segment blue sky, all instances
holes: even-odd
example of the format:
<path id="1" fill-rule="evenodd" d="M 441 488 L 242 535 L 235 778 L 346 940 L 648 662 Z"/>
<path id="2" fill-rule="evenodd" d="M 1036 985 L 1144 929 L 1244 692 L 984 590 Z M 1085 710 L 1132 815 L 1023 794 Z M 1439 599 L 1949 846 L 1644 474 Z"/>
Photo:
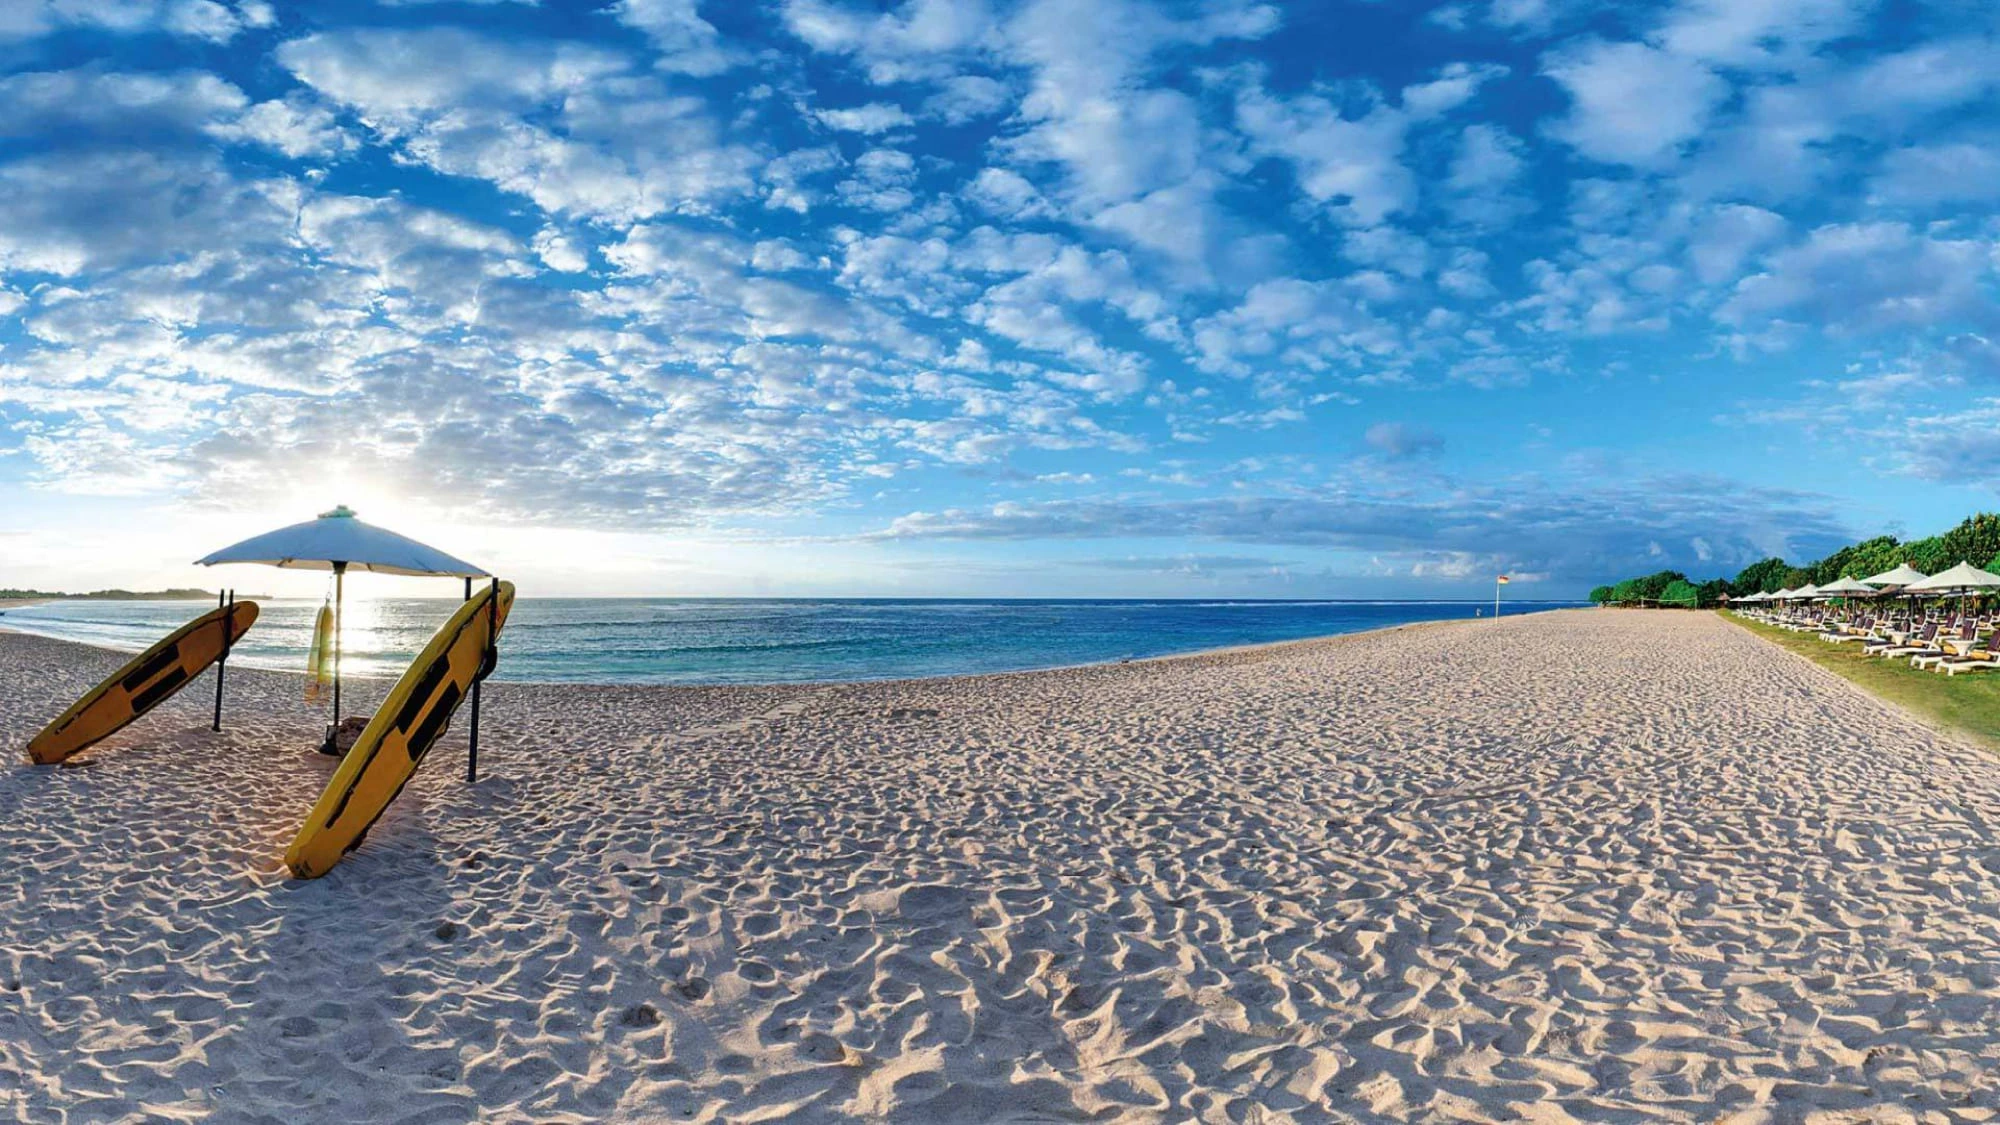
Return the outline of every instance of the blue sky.
<path id="1" fill-rule="evenodd" d="M 1929 534 L 1992 502 L 2000 470 L 2000 97 L 2000 8 L 1970 1 L 1696 0 L 1611 6 L 1547 0 L 1317 4 L 1065 2 L 492 3 L 16 0 L 0 21 L 0 586 L 202 581 L 184 561 L 224 541 L 346 501 L 368 517 L 479 559 L 541 593 L 1476 596 L 1508 570 L 1516 596 L 1572 597 L 1599 581 L 1663 567 L 1724 574 L 1770 552 L 1802 560 L 1865 533 Z"/>

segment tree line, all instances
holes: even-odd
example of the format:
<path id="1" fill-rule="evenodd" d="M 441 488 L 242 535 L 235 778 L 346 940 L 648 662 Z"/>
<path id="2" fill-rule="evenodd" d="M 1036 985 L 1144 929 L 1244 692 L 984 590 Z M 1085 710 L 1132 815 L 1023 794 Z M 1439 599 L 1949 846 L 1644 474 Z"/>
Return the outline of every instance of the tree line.
<path id="1" fill-rule="evenodd" d="M 1831 582 L 1845 576 L 1860 579 L 1907 564 L 1929 575 L 1966 561 L 1991 570 L 2000 562 L 2000 514 L 1979 513 L 1942 534 L 1905 542 L 1887 534 L 1845 546 L 1817 561 L 1796 566 L 1773 556 L 1747 566 L 1732 579 L 1719 577 L 1700 582 L 1679 571 L 1668 570 L 1593 588 L 1588 599 L 1599 604 L 1704 608 L 1720 604 L 1723 599 Z"/>
<path id="2" fill-rule="evenodd" d="M 122 589 L 108 589 L 82 593 L 69 593 L 28 589 L 0 588 L 0 600 L 205 600 L 214 601 L 218 595 L 214 592 L 193 588 L 176 588 L 154 591 L 134 591 Z"/>

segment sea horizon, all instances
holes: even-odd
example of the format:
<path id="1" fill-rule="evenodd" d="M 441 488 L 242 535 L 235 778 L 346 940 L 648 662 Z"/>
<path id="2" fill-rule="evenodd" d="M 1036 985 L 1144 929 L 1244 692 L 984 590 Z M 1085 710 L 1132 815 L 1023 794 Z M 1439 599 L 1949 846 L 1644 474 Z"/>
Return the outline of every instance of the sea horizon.
<path id="1" fill-rule="evenodd" d="M 1189 654 L 1217 649 L 1342 635 L 1415 623 L 1490 617 L 1493 602 L 1461 599 L 1058 598 L 711 596 L 707 597 L 521 597 L 511 614 L 494 679 L 501 682 L 690 685 L 732 685 L 858 682 L 1033 671 Z M 43 601 L 7 611 L 0 628 L 135 653 L 184 622 L 194 601 L 78 600 Z M 342 669 L 349 676 L 392 677 L 399 674 L 459 600 L 432 596 L 348 601 Z M 319 598 L 262 598 L 259 624 L 238 646 L 231 660 L 243 666 L 303 672 Z M 1578 607 L 1578 600 L 1503 600 L 1502 615 Z"/>

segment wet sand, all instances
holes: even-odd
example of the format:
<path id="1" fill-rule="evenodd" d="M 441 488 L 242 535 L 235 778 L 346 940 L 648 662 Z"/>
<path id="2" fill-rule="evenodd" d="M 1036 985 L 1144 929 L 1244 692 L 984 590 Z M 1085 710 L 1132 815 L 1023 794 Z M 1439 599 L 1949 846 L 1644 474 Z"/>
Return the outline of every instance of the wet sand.
<path id="1" fill-rule="evenodd" d="M 123 656 L 0 633 L 0 823 L 0 1120 L 305 1120 L 1978 1121 L 2000 1119 L 2000 762 L 1709 614 L 1580 611 L 1431 626 L 1130 665 L 902 683 L 714 689 L 489 685 L 482 720 L 481 782 L 463 785 L 465 716 L 363 847 L 324 880 L 289 880 L 278 856 L 330 772 L 296 676 L 232 669 L 226 730 L 208 732 L 209 677 L 66 770 L 22 765 L 19 746 Z M 388 686 L 376 681 L 349 693 L 364 708 Z"/>

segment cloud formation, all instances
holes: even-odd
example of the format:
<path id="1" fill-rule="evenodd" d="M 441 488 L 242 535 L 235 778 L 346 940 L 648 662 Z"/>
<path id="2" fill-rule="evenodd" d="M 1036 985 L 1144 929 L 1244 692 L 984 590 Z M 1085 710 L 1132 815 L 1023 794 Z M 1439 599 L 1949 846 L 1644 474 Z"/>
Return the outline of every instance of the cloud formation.
<path id="1" fill-rule="evenodd" d="M 350 5 L 162 0 L 86 5 L 46 0 L 0 11 L 0 485 L 198 505 L 299 502 L 331 464 L 431 509 L 518 528 L 608 527 L 859 540 L 890 552 L 923 541 L 1057 545 L 1082 538 L 1179 541 L 1102 559 L 1184 560 L 1210 574 L 1256 570 L 1223 562 L 1316 550 L 1330 567 L 1447 582 L 1487 565 L 1576 578 L 1662 556 L 1702 569 L 1836 535 L 1846 519 L 1904 518 L 1899 481 L 1995 482 L 1990 410 L 1963 390 L 1995 378 L 2000 18 L 1937 0 L 1900 14 L 1860 0 L 1666 0 L 1606 13 L 1558 0 L 1489 0 L 1418 10 L 1353 1 L 1384 40 L 1369 51 L 1316 51 L 1307 11 L 1253 0 L 1075 4 L 1044 0 L 785 0 L 766 5 L 627 0 L 585 13 L 526 3 Z M 1877 415 L 1826 405 L 1802 422 L 1860 447 L 1881 483 L 1860 510 L 1819 501 L 1779 448 L 1714 469 L 1707 449 L 1836 385 Z M 1673 426 L 1585 480 L 1568 466 L 1602 446 L 1607 419 Z"/>

